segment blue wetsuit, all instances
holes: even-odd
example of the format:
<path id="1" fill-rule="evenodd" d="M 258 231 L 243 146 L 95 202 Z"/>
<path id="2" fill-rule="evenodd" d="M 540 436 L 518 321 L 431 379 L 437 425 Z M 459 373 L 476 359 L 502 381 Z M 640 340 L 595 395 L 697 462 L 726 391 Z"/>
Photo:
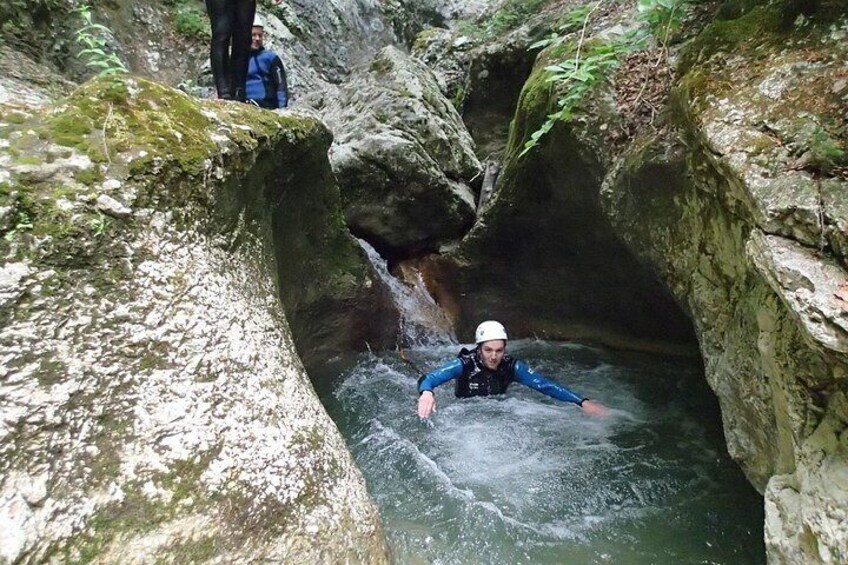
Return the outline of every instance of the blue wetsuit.
<path id="1" fill-rule="evenodd" d="M 261 107 L 268 109 L 283 108 L 287 107 L 289 95 L 285 70 L 281 59 L 274 53 L 263 48 L 251 52 L 246 82 L 246 98 Z"/>
<path id="2" fill-rule="evenodd" d="M 432 391 L 435 387 L 454 379 L 456 383 L 455 395 L 459 397 L 480 396 L 505 393 L 507 388 L 512 381 L 516 381 L 553 398 L 563 401 L 581 405 L 585 399 L 565 387 L 551 381 L 532 370 L 525 362 L 505 356 L 495 372 L 487 369 L 480 360 L 477 349 L 470 351 L 463 349 L 457 358 L 437 369 L 425 375 L 419 380 L 418 387 L 419 392 Z"/>

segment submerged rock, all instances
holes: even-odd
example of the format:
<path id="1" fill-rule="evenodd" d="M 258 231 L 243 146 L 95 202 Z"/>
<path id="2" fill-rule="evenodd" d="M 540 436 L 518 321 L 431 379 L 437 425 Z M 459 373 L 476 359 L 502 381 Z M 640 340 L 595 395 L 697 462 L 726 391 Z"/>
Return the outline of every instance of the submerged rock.
<path id="1" fill-rule="evenodd" d="M 0 515 L 3 561 L 204 562 L 387 562 L 387 552 L 375 508 L 335 426 L 321 407 L 298 357 L 284 311 L 286 286 L 297 280 L 310 291 L 293 308 L 374 287 L 343 224 L 334 185 L 311 185 L 315 170 L 328 172 L 328 133 L 315 119 L 293 115 L 281 116 L 236 103 L 199 103 L 176 91 L 140 79 L 106 80 L 86 84 L 61 105 L 16 124 L 3 122 L 0 204 L 12 217 L 0 243 L 0 411 Z M 285 230 L 290 218 L 300 218 L 298 236 Z"/>

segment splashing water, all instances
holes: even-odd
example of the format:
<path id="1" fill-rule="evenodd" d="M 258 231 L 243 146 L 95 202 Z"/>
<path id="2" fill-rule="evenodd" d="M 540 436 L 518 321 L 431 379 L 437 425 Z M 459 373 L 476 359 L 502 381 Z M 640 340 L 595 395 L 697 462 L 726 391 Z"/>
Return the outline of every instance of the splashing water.
<path id="1" fill-rule="evenodd" d="M 695 362 L 641 355 L 614 353 L 576 345 L 538 342 L 510 342 L 510 353 L 527 361 L 545 375 L 586 396 L 599 399 L 614 409 L 610 418 L 597 419 L 515 383 L 504 397 L 455 399 L 449 383 L 437 390 L 438 410 L 430 422 L 420 421 L 415 414 L 417 372 L 394 354 L 364 355 L 357 366 L 344 375 L 326 405 L 344 434 L 381 512 L 395 560 L 399 563 L 625 563 L 629 564 L 700 563 L 764 563 L 762 499 L 747 483 L 725 451 L 716 404 Z M 411 351 L 415 363 L 428 370 L 457 353 L 457 345 Z"/>
<path id="2" fill-rule="evenodd" d="M 359 244 L 363 249 L 381 281 L 386 284 L 401 315 L 400 334 L 405 347 L 421 347 L 452 343 L 457 343 L 451 322 L 445 313 L 436 303 L 427 290 L 421 275 L 417 273 L 415 280 L 410 284 L 405 284 L 390 274 L 386 262 L 371 245 L 362 239 L 358 239 Z"/>

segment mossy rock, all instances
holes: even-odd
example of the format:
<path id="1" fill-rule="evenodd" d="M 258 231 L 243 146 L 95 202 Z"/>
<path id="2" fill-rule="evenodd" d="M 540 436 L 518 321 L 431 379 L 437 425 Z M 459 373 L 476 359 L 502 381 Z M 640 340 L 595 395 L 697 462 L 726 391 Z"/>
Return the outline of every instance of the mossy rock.
<path id="1" fill-rule="evenodd" d="M 111 256 L 116 231 L 132 227 L 133 218 L 104 217 L 95 204 L 106 180 L 133 187 L 127 206 L 169 211 L 178 225 L 197 227 L 208 233 L 233 234 L 245 209 L 257 216 L 274 215 L 281 264 L 280 273 L 281 291 L 298 344 L 304 352 L 328 351 L 387 343 L 393 339 L 393 323 L 377 324 L 362 309 L 359 323 L 345 314 L 358 299 L 386 304 L 386 297 L 376 298 L 363 255 L 347 232 L 340 206 L 339 193 L 326 156 L 332 136 L 314 117 L 272 113 L 244 104 L 201 101 L 175 89 L 138 77 L 95 79 L 84 84 L 55 107 L 35 116 L 16 118 L 7 124 L 5 135 L 19 165 L 0 193 L 0 205 L 10 207 L 11 224 L 0 233 L 0 250 L 22 259 L 40 257 L 53 264 L 84 266 L 97 262 L 96 255 Z M 69 164 L 48 179 L 38 180 L 38 168 L 51 160 Z M 316 306 L 323 317 L 334 320 L 343 327 L 312 324 Z M 28 237 L 41 242 L 39 251 L 19 239 Z M 222 183 L 209 178 L 227 171 Z M 268 198 L 277 203 L 273 208 L 263 208 Z M 246 184 L 249 190 L 235 190 L 239 184 Z M 234 187 L 222 192 L 221 185 Z"/>
<path id="2" fill-rule="evenodd" d="M 28 519 L 9 526 L 25 539 L 10 561 L 40 560 L 125 562 L 131 559 L 244 562 L 264 558 L 283 563 L 292 555 L 308 555 L 310 561 L 386 562 L 387 558 L 378 519 L 341 437 L 319 403 L 295 348 L 329 359 L 340 349 L 364 347 L 397 323 L 380 324 L 373 296 L 379 292 L 356 245 L 344 227 L 338 190 L 327 159 L 330 133 L 315 117 L 276 113 L 233 102 L 202 101 L 139 77 L 93 79 L 54 107 L 2 123 L 4 141 L 0 146 L 0 244 L 3 293 L 0 305 L 0 347 L 11 382 L 22 383 L 2 390 L 22 397 L 1 441 L 4 477 L 10 471 L 25 485 L 42 475 L 51 502 L 26 508 Z M 184 400 L 199 408 L 174 411 L 181 424 L 164 414 Z M 192 448 L 173 453 L 172 437 L 188 438 Z M 18 483 L 4 482 L 3 487 L 21 500 Z M 322 524 L 318 536 L 306 527 L 313 519 Z M 255 448 L 267 461 L 243 454 Z M 36 525 L 63 523 L 57 530 Z"/>

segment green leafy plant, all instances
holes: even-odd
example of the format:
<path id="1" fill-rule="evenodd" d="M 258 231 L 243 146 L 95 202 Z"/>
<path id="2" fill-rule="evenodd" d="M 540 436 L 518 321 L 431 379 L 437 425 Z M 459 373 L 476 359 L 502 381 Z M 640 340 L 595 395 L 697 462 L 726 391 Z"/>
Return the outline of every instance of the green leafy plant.
<path id="1" fill-rule="evenodd" d="M 548 115 L 541 127 L 532 133 L 519 156 L 524 155 L 537 145 L 543 136 L 547 134 L 557 122 L 570 120 L 576 107 L 593 85 L 605 79 L 609 70 L 615 68 L 620 62 L 619 56 L 623 53 L 631 50 L 631 46 L 625 41 L 594 42 L 584 53 L 586 32 L 591 16 L 601 4 L 601 0 L 589 6 L 585 6 L 569 12 L 561 29 L 563 31 L 576 27 L 579 21 L 580 29 L 579 38 L 573 50 L 574 56 L 548 66 L 544 70 L 550 75 L 544 80 L 555 85 L 560 92 L 557 104 L 558 110 Z M 536 47 L 542 45 L 561 44 L 565 37 L 554 33 L 552 36 L 535 44 Z"/>
<path id="2" fill-rule="evenodd" d="M 546 2 L 546 0 L 507 0 L 500 9 L 495 12 L 488 20 L 485 24 L 483 29 L 485 34 L 490 37 L 498 36 L 508 30 L 516 28 L 524 22 L 532 15 L 536 13 Z"/>
<path id="3" fill-rule="evenodd" d="M 128 73 L 128 70 L 119 57 L 107 48 L 107 38 L 113 34 L 106 26 L 94 22 L 90 7 L 84 3 L 76 10 L 82 19 L 84 25 L 75 32 L 76 40 L 83 49 L 77 54 L 80 58 L 84 59 L 86 66 L 97 72 L 97 76 L 111 76 Z"/>
<path id="4" fill-rule="evenodd" d="M 568 34 L 580 30 L 583 26 L 589 16 L 599 4 L 595 4 L 587 4 L 574 9 L 570 11 L 562 18 L 554 30 L 546 37 L 530 45 L 529 50 L 547 47 L 553 45 L 558 45 L 562 44 Z"/>
<path id="5" fill-rule="evenodd" d="M 684 12 L 682 8 L 686 0 L 638 0 L 637 8 L 641 17 L 648 25 L 651 32 L 658 36 L 667 32 L 669 28 L 675 29 L 679 28 L 682 16 Z"/>
<path id="6" fill-rule="evenodd" d="M 682 19 L 686 12 L 686 5 L 690 0 L 638 0 L 637 6 L 641 19 L 647 25 L 648 29 L 659 41 L 664 51 L 666 51 L 670 35 L 681 28 Z"/>
<path id="7" fill-rule="evenodd" d="M 174 25 L 178 33 L 190 39 L 206 40 L 211 37 L 211 28 L 208 20 L 204 12 L 194 4 L 187 2 L 184 0 L 180 0 L 171 3 L 173 10 Z"/>
<path id="8" fill-rule="evenodd" d="M 519 156 L 524 155 L 539 143 L 542 137 L 548 133 L 557 122 L 571 120 L 575 110 L 586 94 L 594 85 L 609 79 L 612 70 L 619 66 L 624 56 L 644 47 L 651 33 L 657 37 L 665 54 L 670 33 L 678 28 L 685 12 L 683 8 L 687 0 L 638 0 L 637 6 L 644 26 L 604 41 L 585 42 L 586 31 L 592 15 L 602 5 L 602 0 L 582 6 L 567 13 L 556 30 L 543 39 L 532 44 L 528 49 L 551 48 L 564 45 L 569 36 L 580 31 L 574 48 L 566 50 L 574 56 L 544 68 L 548 75 L 546 82 L 551 83 L 559 92 L 556 111 L 547 115 L 546 121 L 531 134 Z"/>
<path id="9" fill-rule="evenodd" d="M 95 237 L 100 237 L 106 234 L 111 224 L 109 220 L 102 212 L 98 211 L 97 213 L 97 217 L 89 220 L 89 227 L 92 231 Z"/>
<path id="10" fill-rule="evenodd" d="M 17 213 L 18 218 L 16 224 L 13 229 L 6 233 L 4 237 L 7 241 L 11 241 L 17 233 L 25 231 L 32 230 L 34 226 L 31 218 L 26 211 L 21 211 Z"/>
<path id="11" fill-rule="evenodd" d="M 546 4 L 552 0 L 505 0 L 497 10 L 474 21 L 461 20 L 455 25 L 460 34 L 479 39 L 491 39 L 499 36 L 510 30 L 517 28 L 540 10 Z"/>

